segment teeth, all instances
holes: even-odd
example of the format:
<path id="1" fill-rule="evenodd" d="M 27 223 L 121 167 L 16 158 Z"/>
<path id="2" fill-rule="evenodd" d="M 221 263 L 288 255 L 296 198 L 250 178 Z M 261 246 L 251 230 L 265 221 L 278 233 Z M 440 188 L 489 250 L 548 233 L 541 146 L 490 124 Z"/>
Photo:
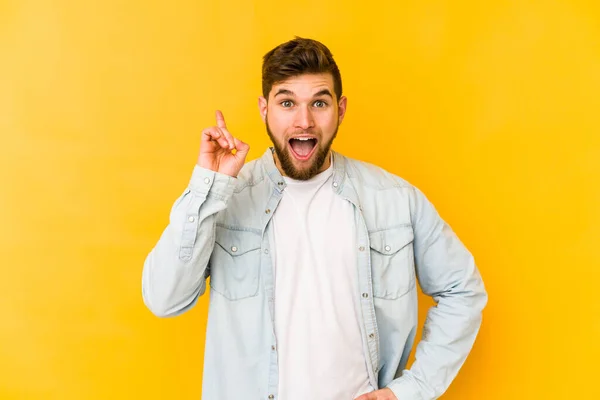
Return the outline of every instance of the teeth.
<path id="1" fill-rule="evenodd" d="M 306 141 L 310 140 L 310 138 L 294 138 L 297 140 Z"/>

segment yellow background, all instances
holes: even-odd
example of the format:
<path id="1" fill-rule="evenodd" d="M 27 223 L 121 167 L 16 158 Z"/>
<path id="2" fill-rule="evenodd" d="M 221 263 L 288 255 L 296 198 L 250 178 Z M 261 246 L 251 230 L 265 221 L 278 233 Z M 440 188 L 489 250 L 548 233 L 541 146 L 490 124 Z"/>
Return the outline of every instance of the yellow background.
<path id="1" fill-rule="evenodd" d="M 596 1 L 373 1 L 358 3 L 343 1 L 276 2 L 260 1 L 66 1 L 0 0 L 0 312 L 0 399 L 199 399 L 207 297 L 184 316 L 161 321 L 144 308 L 141 298 L 142 263 L 167 223 L 170 207 L 189 179 L 198 152 L 200 129 L 213 124 L 214 109 L 221 108 L 232 132 L 252 145 L 250 159 L 260 156 L 269 142 L 257 110 L 262 54 L 297 34 L 318 39 L 330 47 L 339 64 L 350 106 L 334 147 L 347 155 L 376 163 L 420 186 L 475 255 L 491 297 L 477 345 L 444 399 L 599 399 L 600 301 L 597 292 L 600 262 L 600 7 Z M 428 299 L 423 297 L 422 319 Z"/>

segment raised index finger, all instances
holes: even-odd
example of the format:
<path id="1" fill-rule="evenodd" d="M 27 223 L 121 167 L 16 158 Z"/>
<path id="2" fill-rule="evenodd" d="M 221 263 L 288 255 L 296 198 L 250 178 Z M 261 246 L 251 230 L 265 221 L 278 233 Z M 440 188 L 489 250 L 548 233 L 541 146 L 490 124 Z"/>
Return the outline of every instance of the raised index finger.
<path id="1" fill-rule="evenodd" d="M 216 118 L 217 126 L 220 128 L 226 128 L 226 126 L 224 118 L 222 112 L 219 110 L 217 110 L 216 113 Z"/>

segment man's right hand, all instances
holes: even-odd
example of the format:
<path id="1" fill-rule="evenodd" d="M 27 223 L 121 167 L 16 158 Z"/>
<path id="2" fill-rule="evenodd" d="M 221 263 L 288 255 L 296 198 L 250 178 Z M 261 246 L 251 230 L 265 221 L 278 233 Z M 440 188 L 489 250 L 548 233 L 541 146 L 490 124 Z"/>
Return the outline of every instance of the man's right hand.
<path id="1" fill-rule="evenodd" d="M 201 167 L 217 172 L 231 176 L 236 177 L 244 165 L 246 157 L 250 149 L 249 145 L 234 137 L 228 132 L 222 112 L 217 109 L 216 114 L 217 126 L 207 128 L 202 131 L 202 136 L 200 152 L 197 163 Z M 233 149 L 236 150 L 234 155 Z"/>

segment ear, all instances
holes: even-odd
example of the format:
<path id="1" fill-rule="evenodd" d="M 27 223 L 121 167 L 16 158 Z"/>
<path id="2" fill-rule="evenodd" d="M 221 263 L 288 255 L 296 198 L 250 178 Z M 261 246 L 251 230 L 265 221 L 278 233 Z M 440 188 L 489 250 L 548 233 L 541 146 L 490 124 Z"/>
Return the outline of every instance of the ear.
<path id="1" fill-rule="evenodd" d="M 263 97 L 265 96 L 260 96 L 258 100 L 258 105 L 260 114 L 263 121 L 264 122 L 266 123 L 267 107 L 267 100 Z"/>
<path id="2" fill-rule="evenodd" d="M 347 104 L 347 98 L 344 96 L 342 96 L 338 103 L 338 108 L 339 124 L 341 124 L 344 118 L 346 112 Z"/>

